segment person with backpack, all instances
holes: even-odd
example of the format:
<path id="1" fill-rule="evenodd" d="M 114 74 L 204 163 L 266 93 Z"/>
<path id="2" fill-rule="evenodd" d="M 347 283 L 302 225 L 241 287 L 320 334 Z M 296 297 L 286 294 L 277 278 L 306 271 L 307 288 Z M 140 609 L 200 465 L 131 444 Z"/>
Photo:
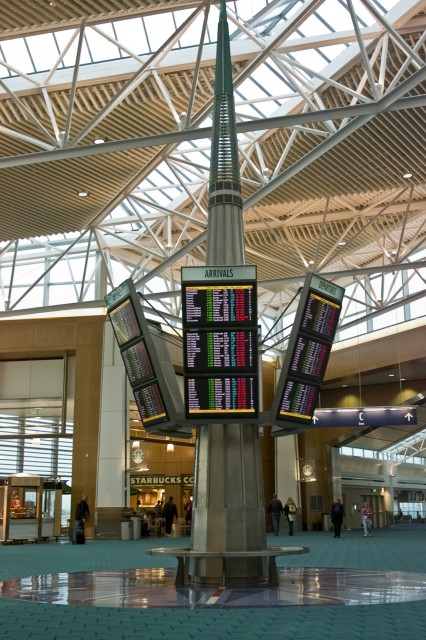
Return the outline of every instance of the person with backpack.
<path id="1" fill-rule="evenodd" d="M 340 498 L 336 498 L 331 507 L 330 515 L 331 521 L 333 525 L 334 534 L 334 538 L 340 538 L 341 530 L 342 525 L 344 517 L 344 507 L 341 502 Z"/>
<path id="2" fill-rule="evenodd" d="M 294 523 L 296 516 L 297 511 L 297 507 L 293 499 L 289 497 L 284 507 L 284 514 L 287 518 L 289 525 L 289 535 L 292 536 L 294 535 Z"/>

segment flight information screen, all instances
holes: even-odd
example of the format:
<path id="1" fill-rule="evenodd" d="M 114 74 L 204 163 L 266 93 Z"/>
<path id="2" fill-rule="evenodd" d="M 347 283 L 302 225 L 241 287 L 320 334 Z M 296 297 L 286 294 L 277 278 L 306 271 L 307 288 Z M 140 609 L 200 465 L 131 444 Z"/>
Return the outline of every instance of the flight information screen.
<path id="1" fill-rule="evenodd" d="M 246 422 L 257 417 L 259 411 L 258 388 L 258 345 L 256 268 L 248 265 L 226 267 L 216 266 L 182 268 L 182 290 L 184 354 L 184 382 L 186 417 L 201 423 L 241 420 Z"/>
<path id="2" fill-rule="evenodd" d="M 162 333 L 154 323 L 148 323 L 145 317 L 140 295 L 131 279 L 127 279 L 105 296 L 108 313 L 129 382 L 132 388 L 136 404 L 144 427 L 149 431 L 151 427 L 166 433 L 184 419 L 184 411 L 182 395 L 169 354 L 162 341 Z M 185 437 L 191 430 L 186 428 Z"/>
<path id="3" fill-rule="evenodd" d="M 320 389 L 318 385 L 313 384 L 290 378 L 287 378 L 283 391 L 279 413 L 280 418 L 288 419 L 297 421 L 310 422 L 314 413 L 319 392 Z"/>
<path id="4" fill-rule="evenodd" d="M 146 346 L 145 342 L 143 339 L 127 348 L 122 349 L 121 354 L 130 383 L 132 387 L 138 386 L 144 382 L 155 377 L 149 355 Z"/>
<path id="5" fill-rule="evenodd" d="M 184 337 L 184 358 L 186 370 L 193 373 L 215 372 L 219 373 L 232 371 L 241 372 L 257 372 L 257 331 L 241 329 L 229 330 L 214 330 L 202 329 L 186 331 Z"/>
<path id="6" fill-rule="evenodd" d="M 305 281 L 278 383 L 272 409 L 273 420 L 277 423 L 291 421 L 310 423 L 312 419 L 328 362 L 340 315 L 344 293 L 343 288 L 312 273 Z"/>
<path id="7" fill-rule="evenodd" d="M 319 337 L 332 342 L 336 331 L 341 308 L 340 304 L 327 299 L 315 292 L 311 291 L 309 293 L 305 309 L 300 327 L 300 330 L 308 334 Z"/>
<path id="8" fill-rule="evenodd" d="M 203 284 L 191 283 L 182 283 L 183 293 L 183 322 L 185 326 L 209 327 L 213 325 L 231 326 L 235 325 L 242 326 L 252 326 L 257 324 L 257 306 L 256 283 Z"/>
<path id="9" fill-rule="evenodd" d="M 187 414 L 188 418 L 206 418 L 210 419 L 234 416 L 236 420 L 246 417 L 257 418 L 257 378 L 253 376 L 228 376 L 196 377 L 187 377 L 186 392 L 187 396 L 186 400 Z"/>
<path id="10" fill-rule="evenodd" d="M 330 345 L 299 334 L 297 337 L 296 344 L 290 364 L 289 370 L 290 374 L 297 377 L 308 378 L 319 382 L 322 381 L 330 352 Z"/>
<path id="11" fill-rule="evenodd" d="M 133 306 L 131 299 L 126 299 L 118 306 L 109 312 L 110 320 L 118 343 L 120 347 L 141 335 L 141 331 Z"/>
<path id="12" fill-rule="evenodd" d="M 146 426 L 150 426 L 168 421 L 168 417 L 159 386 L 156 380 L 144 386 L 134 389 L 132 389 L 141 419 Z"/>

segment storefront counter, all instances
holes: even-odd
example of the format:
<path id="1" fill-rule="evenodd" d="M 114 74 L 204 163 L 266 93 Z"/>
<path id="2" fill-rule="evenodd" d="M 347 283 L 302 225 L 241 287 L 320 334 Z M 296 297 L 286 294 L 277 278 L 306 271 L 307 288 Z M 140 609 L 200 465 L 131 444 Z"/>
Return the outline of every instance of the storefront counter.
<path id="1" fill-rule="evenodd" d="M 1 520 L 0 531 L 0 539 L 6 541 L 15 541 L 38 540 L 39 536 L 39 524 L 38 519 L 32 518 L 19 518 L 15 519 L 11 518 L 9 521 L 9 530 L 6 536 L 3 528 L 4 526 L 4 519 Z"/>

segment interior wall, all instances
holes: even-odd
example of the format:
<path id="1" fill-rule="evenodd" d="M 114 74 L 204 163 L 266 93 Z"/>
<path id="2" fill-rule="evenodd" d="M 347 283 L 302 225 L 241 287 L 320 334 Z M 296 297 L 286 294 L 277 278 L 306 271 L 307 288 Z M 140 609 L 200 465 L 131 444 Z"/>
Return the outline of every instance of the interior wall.
<path id="1" fill-rule="evenodd" d="M 39 320 L 9 320 L 1 322 L 0 343 L 0 360 L 63 357 L 64 353 L 75 355 L 75 402 L 72 504 L 72 511 L 82 492 L 89 494 L 89 503 L 94 506 L 97 500 L 96 482 L 99 439 L 100 409 L 104 316 L 78 318 L 55 318 Z M 322 512 L 328 513 L 333 496 L 329 486 L 330 469 L 328 448 L 336 444 L 340 435 L 348 434 L 348 429 L 314 429 L 298 436 L 294 451 L 286 452 L 284 457 L 279 454 L 279 446 L 270 436 L 268 428 L 264 428 L 261 443 L 264 482 L 265 504 L 276 489 L 285 497 L 298 490 L 301 501 L 304 527 L 311 528 L 321 522 Z M 426 388 L 426 379 L 405 384 L 403 389 L 396 383 L 366 387 L 361 389 L 324 391 L 321 395 L 321 406 L 360 406 L 360 400 L 365 404 L 399 404 Z M 395 344 L 391 349 L 391 338 L 386 338 L 365 346 L 359 345 L 349 347 L 348 354 L 341 349 L 331 354 L 327 375 L 343 375 L 359 368 L 372 366 L 371 353 L 376 367 L 387 366 L 396 354 Z M 404 348 L 404 356 L 421 357 L 426 350 L 425 329 L 418 329 L 409 335 L 399 336 L 399 349 Z M 316 460 L 316 481 L 297 484 L 297 457 Z M 274 391 L 274 365 L 265 364 L 263 368 L 264 410 L 270 407 Z M 317 502 L 311 498 L 321 497 L 323 509 L 312 510 L 311 505 Z M 93 531 L 93 519 L 87 530 L 89 538 Z M 290 483 L 294 483 L 294 491 Z"/>
<path id="2" fill-rule="evenodd" d="M 355 339 L 341 342 L 333 346 L 325 376 L 325 380 L 334 379 L 348 375 L 356 375 L 365 371 L 374 371 L 381 368 L 412 361 L 426 356 L 426 343 L 425 339 L 426 331 L 425 326 L 411 328 L 408 322 L 402 326 L 396 327 L 392 334 L 383 336 L 381 332 L 372 333 L 368 336 L 364 336 L 359 340 Z"/>
<path id="3" fill-rule="evenodd" d="M 31 401 L 32 399 L 43 398 L 48 398 L 62 401 L 63 395 L 63 384 L 64 370 L 63 357 L 55 359 L 6 361 L 0 362 L 0 400 L 6 400 Z"/>
<path id="4" fill-rule="evenodd" d="M 390 382 L 386 384 L 366 385 L 362 383 L 362 372 L 376 370 L 400 362 L 426 356 L 426 327 L 421 327 L 410 331 L 375 339 L 371 336 L 367 343 L 355 343 L 349 340 L 349 346 L 345 349 L 343 343 L 333 348 L 326 373 L 326 379 L 343 379 L 345 375 L 359 374 L 360 384 L 353 388 L 343 387 L 321 391 L 320 408 L 343 408 L 369 406 L 394 406 L 405 403 L 412 397 L 426 389 L 426 378 L 407 382 Z M 337 428 L 321 429 L 312 428 L 298 435 L 299 457 L 310 458 L 316 461 L 317 475 L 316 482 L 303 483 L 301 489 L 303 510 L 305 515 L 304 524 L 308 530 L 319 526 L 321 514 L 310 509 L 312 495 L 321 496 L 325 512 L 329 511 L 335 493 L 334 484 L 326 480 L 334 477 L 327 449 L 338 446 L 356 429 L 348 427 Z M 378 467 L 370 477 L 378 477 L 380 471 Z M 340 484 L 345 489 L 343 480 Z"/>
<path id="5" fill-rule="evenodd" d="M 260 441 L 261 455 L 263 474 L 263 486 L 265 510 L 274 492 L 279 491 L 276 476 L 276 460 L 275 439 L 270 436 L 271 427 L 263 427 L 260 431 Z M 262 368 L 263 396 L 263 410 L 270 409 L 275 389 L 275 366 L 271 363 L 264 363 Z M 272 530 L 272 522 L 265 512 L 266 521 L 268 529 Z"/>
<path id="6" fill-rule="evenodd" d="M 75 355 L 75 395 L 74 418 L 73 475 L 72 490 L 71 516 L 82 493 L 87 493 L 90 505 L 95 505 L 100 405 L 100 381 L 102 360 L 104 316 L 99 316 L 84 317 L 10 320 L 1 321 L 0 342 L 0 361 L 12 360 L 63 357 L 64 353 Z M 88 537 L 93 536 L 93 519 L 90 519 L 86 532 Z"/>
<path id="7" fill-rule="evenodd" d="M 392 514 L 386 510 L 386 503 L 385 494 L 389 494 L 389 490 L 384 488 L 378 488 L 376 493 L 372 493 L 372 489 L 365 487 L 345 487 L 344 494 L 345 519 L 344 524 L 345 529 L 354 530 L 360 529 L 360 534 L 363 534 L 361 510 L 366 502 L 373 512 L 372 517 L 373 527 L 378 528 L 383 528 L 392 524 Z"/>

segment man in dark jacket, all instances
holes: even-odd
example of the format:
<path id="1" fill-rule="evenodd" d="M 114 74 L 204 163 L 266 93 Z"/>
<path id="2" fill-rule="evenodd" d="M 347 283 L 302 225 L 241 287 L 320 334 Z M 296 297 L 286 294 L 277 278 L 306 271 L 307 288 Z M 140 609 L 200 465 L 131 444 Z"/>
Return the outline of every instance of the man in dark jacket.
<path id="1" fill-rule="evenodd" d="M 278 499 L 276 494 L 273 494 L 272 500 L 270 502 L 266 511 L 271 514 L 273 527 L 274 532 L 275 536 L 278 536 L 280 527 L 280 519 L 283 512 L 283 506 L 282 502 Z"/>
<path id="2" fill-rule="evenodd" d="M 341 529 L 344 517 L 344 507 L 341 502 L 340 498 L 336 498 L 334 503 L 332 505 L 330 515 L 331 520 L 333 524 L 334 538 L 340 538 Z"/>
<path id="3" fill-rule="evenodd" d="M 168 502 L 164 505 L 163 510 L 163 515 L 165 522 L 165 534 L 168 538 L 172 532 L 172 526 L 174 517 L 178 518 L 178 513 L 176 505 L 173 501 L 173 497 L 170 495 Z"/>
<path id="4" fill-rule="evenodd" d="M 72 539 L 73 544 L 75 544 L 77 539 L 77 533 L 78 529 L 84 529 L 85 521 L 89 519 L 90 513 L 89 507 L 87 501 L 87 495 L 83 494 L 81 498 L 81 501 L 77 504 L 76 508 Z"/>

